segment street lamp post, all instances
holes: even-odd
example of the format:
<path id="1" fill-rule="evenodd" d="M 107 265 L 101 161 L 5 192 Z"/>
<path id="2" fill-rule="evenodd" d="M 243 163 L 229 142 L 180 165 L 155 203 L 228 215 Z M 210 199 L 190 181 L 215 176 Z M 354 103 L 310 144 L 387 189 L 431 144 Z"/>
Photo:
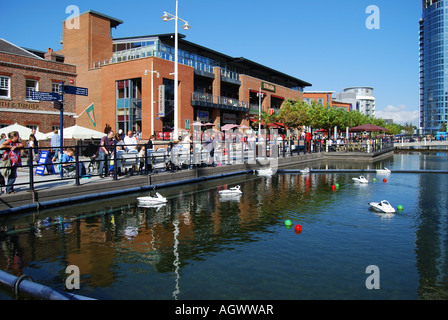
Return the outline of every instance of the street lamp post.
<path id="1" fill-rule="evenodd" d="M 179 115 L 178 104 L 178 19 L 185 23 L 183 27 L 185 31 L 191 28 L 188 22 L 178 17 L 178 0 L 176 0 L 176 15 L 169 14 L 171 13 L 164 12 L 164 14 L 161 18 L 166 22 L 168 21 L 175 20 L 175 68 L 174 72 L 175 76 L 174 83 L 174 126 L 173 139 L 178 139 L 178 119 Z"/>
<path id="2" fill-rule="evenodd" d="M 261 128 L 261 111 L 262 99 L 264 95 L 265 94 L 261 91 L 261 87 L 260 90 L 257 94 L 257 95 L 259 99 L 259 116 L 258 135 L 260 138 Z"/>
<path id="3" fill-rule="evenodd" d="M 151 136 L 154 135 L 154 73 L 158 74 L 157 75 L 157 78 L 161 77 L 160 76 L 159 72 L 154 70 L 153 65 L 153 60 L 151 63 L 151 70 L 145 70 L 145 75 L 148 75 L 146 74 L 151 73 L 151 116 Z"/>

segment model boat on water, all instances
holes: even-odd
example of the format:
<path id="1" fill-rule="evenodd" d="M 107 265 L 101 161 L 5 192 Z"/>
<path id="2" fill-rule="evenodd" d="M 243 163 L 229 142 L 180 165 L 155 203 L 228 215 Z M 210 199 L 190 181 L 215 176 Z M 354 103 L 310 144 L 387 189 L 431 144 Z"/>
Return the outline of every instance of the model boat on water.
<path id="1" fill-rule="evenodd" d="M 138 234 L 138 228 L 134 227 L 127 227 L 124 232 L 125 236 L 129 238 L 132 238 L 137 236 Z"/>
<path id="2" fill-rule="evenodd" d="M 138 203 L 149 204 L 159 204 L 166 203 L 167 201 L 167 199 L 158 193 L 157 192 L 155 196 L 140 197 L 136 199 L 140 202 Z"/>
<path id="3" fill-rule="evenodd" d="M 360 176 L 356 178 L 352 178 L 353 181 L 361 183 L 368 183 L 368 181 L 364 176 Z"/>
<path id="4" fill-rule="evenodd" d="M 273 175 L 273 171 L 272 168 L 267 168 L 269 169 L 263 169 L 257 170 L 258 175 L 265 176 L 271 176 Z"/>
<path id="5" fill-rule="evenodd" d="M 378 174 L 387 174 L 391 173 L 391 170 L 385 167 L 384 169 L 377 169 L 376 172 Z"/>
<path id="6" fill-rule="evenodd" d="M 238 184 L 238 186 L 231 188 L 218 191 L 219 195 L 222 196 L 230 196 L 241 195 L 242 193 L 241 189 L 240 191 L 240 187 Z"/>
<path id="7" fill-rule="evenodd" d="M 369 205 L 370 205 L 372 209 L 385 213 L 395 213 L 396 211 L 390 204 L 387 200 L 384 200 L 380 202 L 370 202 Z"/>
<path id="8" fill-rule="evenodd" d="M 310 170 L 307 166 L 307 168 L 300 170 L 300 173 L 304 175 L 311 173 L 310 172 Z"/>

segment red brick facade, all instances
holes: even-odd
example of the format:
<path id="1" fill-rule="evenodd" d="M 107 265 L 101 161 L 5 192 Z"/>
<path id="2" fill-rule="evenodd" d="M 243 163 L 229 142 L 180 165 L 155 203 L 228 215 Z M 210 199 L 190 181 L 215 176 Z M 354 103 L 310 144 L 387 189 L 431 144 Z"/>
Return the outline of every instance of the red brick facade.
<path id="1" fill-rule="evenodd" d="M 0 75 L 9 79 L 9 86 L 10 88 L 9 97 L 0 97 L 0 125 L 4 126 L 16 123 L 25 126 L 37 126 L 39 131 L 43 133 L 51 132 L 54 126 L 59 126 L 59 110 L 54 109 L 52 102 L 34 101 L 26 98 L 26 84 L 27 80 L 33 80 L 37 82 L 37 87 L 38 91 L 47 92 L 52 92 L 54 83 L 68 83 L 70 79 L 76 79 L 76 67 L 59 62 L 24 56 L 17 54 L 0 52 Z M 64 128 L 75 124 L 75 96 L 65 95 L 65 107 Z M 29 137 L 21 137 L 26 140 Z"/>

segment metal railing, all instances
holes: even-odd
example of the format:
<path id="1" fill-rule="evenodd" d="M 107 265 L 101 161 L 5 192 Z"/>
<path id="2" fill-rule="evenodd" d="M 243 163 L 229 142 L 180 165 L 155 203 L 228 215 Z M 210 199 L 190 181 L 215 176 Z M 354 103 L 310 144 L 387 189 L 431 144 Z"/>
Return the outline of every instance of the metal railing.
<path id="1" fill-rule="evenodd" d="M 42 148 L 23 148 L 29 154 L 37 153 L 40 155 L 38 161 L 26 161 L 27 158 L 23 158 L 19 171 L 28 173 L 28 181 L 14 183 L 14 186 L 27 185 L 31 191 L 41 183 L 48 183 L 66 180 L 73 180 L 76 186 L 81 185 L 82 179 L 100 175 L 99 169 L 101 162 L 104 169 L 102 174 L 117 180 L 122 176 L 145 175 L 157 174 L 164 171 L 192 170 L 202 167 L 249 163 L 255 163 L 260 160 L 284 158 L 297 156 L 308 153 L 333 152 L 366 152 L 370 153 L 393 148 L 393 140 L 379 139 L 368 142 L 347 141 L 347 143 L 337 144 L 318 139 L 313 140 L 309 143 L 305 140 L 288 140 L 287 137 L 267 135 L 258 140 L 230 134 L 230 139 L 218 139 L 212 142 L 200 140 L 189 143 L 177 143 L 162 141 L 155 142 L 153 149 L 146 149 L 146 144 L 130 145 L 125 146 L 118 144 L 109 147 L 112 156 L 99 155 L 99 145 L 95 144 L 84 145 L 64 146 L 64 149 L 72 148 L 75 150 L 72 163 L 61 162 L 61 157 L 55 162 L 51 161 L 54 149 L 46 147 Z M 48 176 L 43 179 L 36 179 L 38 171 L 43 176 L 46 172 Z M 42 153 L 47 153 L 48 157 L 43 160 Z M 5 177 L 5 183 L 2 187 L 6 186 L 8 177 Z M 135 150 L 126 150 L 130 147 L 135 147 Z M 4 168 L 1 160 L 0 169 Z M 85 176 L 82 171 L 83 166 L 85 170 Z M 143 145 L 145 150 L 141 152 Z M 1 155 L 4 150 L 0 150 Z M 69 168 L 64 167 L 68 164 Z"/>
<path id="2" fill-rule="evenodd" d="M 352 152 L 373 153 L 394 148 L 393 139 L 391 138 L 378 138 L 376 139 L 372 139 L 354 140 L 350 139 L 332 140 L 326 140 L 324 143 L 326 147 L 325 152 Z"/>

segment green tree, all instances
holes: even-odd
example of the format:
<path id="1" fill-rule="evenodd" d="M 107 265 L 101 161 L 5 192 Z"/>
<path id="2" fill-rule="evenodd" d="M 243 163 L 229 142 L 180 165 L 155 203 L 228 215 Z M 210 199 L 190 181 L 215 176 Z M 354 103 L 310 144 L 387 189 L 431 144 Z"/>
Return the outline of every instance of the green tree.
<path id="1" fill-rule="evenodd" d="M 399 124 L 391 123 L 393 124 L 388 124 L 384 127 L 389 130 L 388 134 L 395 135 L 402 133 L 403 127 Z"/>
<path id="2" fill-rule="evenodd" d="M 416 127 L 410 123 L 406 122 L 404 126 L 403 125 L 403 129 L 406 135 L 413 135 L 414 133 L 414 129 L 415 131 Z"/>
<path id="3" fill-rule="evenodd" d="M 283 104 L 276 119 L 284 124 L 288 127 L 293 128 L 297 128 L 305 125 L 309 125 L 310 119 L 310 108 L 308 104 L 301 100 L 286 100 Z"/>

